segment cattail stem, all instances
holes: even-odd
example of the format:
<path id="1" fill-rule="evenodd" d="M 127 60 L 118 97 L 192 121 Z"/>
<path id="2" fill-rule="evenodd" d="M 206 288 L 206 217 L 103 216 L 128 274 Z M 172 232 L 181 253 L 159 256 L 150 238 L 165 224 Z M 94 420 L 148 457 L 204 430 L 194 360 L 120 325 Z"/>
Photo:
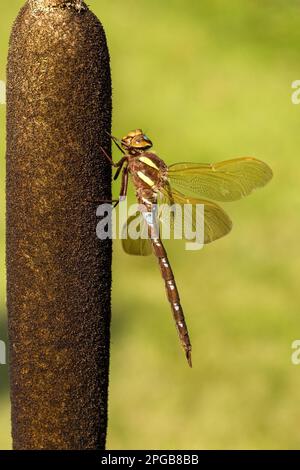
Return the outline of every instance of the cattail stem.
<path id="1" fill-rule="evenodd" d="M 111 167 L 100 151 L 101 145 L 110 154 L 109 134 L 111 126 L 111 89 L 109 59 L 105 35 L 101 24 L 81 0 L 28 0 L 15 22 L 10 41 L 7 75 L 7 301 L 9 320 L 10 364 L 13 445 L 15 449 L 104 449 L 106 436 L 110 325 L 111 262 L 111 240 L 98 241 L 95 234 L 96 224 L 95 206 L 90 200 L 111 199 Z"/>

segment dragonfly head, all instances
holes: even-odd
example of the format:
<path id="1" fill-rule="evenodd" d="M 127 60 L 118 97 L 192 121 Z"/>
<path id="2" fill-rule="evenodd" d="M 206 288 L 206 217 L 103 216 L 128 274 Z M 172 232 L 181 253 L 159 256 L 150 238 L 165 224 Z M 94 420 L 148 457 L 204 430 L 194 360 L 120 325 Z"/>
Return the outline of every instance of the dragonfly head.
<path id="1" fill-rule="evenodd" d="M 122 147 L 128 151 L 130 153 L 136 153 L 144 151 L 152 147 L 152 143 L 150 139 L 145 135 L 141 129 L 137 129 L 134 131 L 129 132 L 126 136 L 122 138 L 121 143 Z"/>

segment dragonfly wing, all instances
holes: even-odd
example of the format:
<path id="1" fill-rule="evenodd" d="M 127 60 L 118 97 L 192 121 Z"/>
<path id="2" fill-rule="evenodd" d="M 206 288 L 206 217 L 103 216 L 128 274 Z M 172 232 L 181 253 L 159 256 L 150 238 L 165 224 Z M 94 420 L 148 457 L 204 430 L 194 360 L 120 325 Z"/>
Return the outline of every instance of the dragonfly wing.
<path id="1" fill-rule="evenodd" d="M 160 203 L 159 218 L 162 224 L 171 224 L 171 232 L 175 233 L 183 224 L 187 224 L 191 227 L 193 231 L 204 229 L 203 240 L 205 244 L 207 244 L 224 236 L 229 233 L 232 227 L 232 221 L 223 209 L 214 202 L 203 199 L 188 197 L 176 190 L 172 189 L 171 203 L 169 193 L 165 193 L 162 198 Z M 172 204 L 178 204 L 180 207 L 180 216 L 176 215 L 176 209 L 170 213 L 168 209 L 168 203 L 172 208 Z M 197 205 L 203 205 L 202 217 L 196 214 L 196 209 Z M 182 231 L 183 237 L 185 233 L 184 228 Z"/>
<path id="2" fill-rule="evenodd" d="M 168 171 L 168 177 L 171 187 L 176 189 L 184 194 L 212 199 L 218 201 L 234 201 L 248 195 L 254 190 L 267 184 L 273 176 L 272 171 L 268 165 L 257 159 L 250 157 L 245 157 L 225 161 L 214 164 L 180 163 L 169 166 Z"/>
<path id="3" fill-rule="evenodd" d="M 141 256 L 147 256 L 152 253 L 152 249 L 150 240 L 147 235 L 148 235 L 148 230 L 147 225 L 141 213 L 137 213 L 134 215 L 129 217 L 123 227 L 122 232 L 122 246 L 124 250 L 127 254 Z"/>

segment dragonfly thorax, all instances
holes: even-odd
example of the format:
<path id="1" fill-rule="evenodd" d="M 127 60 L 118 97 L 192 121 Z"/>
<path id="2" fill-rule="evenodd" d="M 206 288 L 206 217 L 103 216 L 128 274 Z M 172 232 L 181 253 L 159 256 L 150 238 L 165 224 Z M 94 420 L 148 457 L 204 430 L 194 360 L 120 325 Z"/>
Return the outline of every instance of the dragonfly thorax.
<path id="1" fill-rule="evenodd" d="M 128 166 L 128 170 L 131 175 L 134 186 L 141 191 L 147 190 L 147 193 L 149 189 L 153 191 L 159 191 L 162 185 L 164 185 L 167 169 L 166 165 L 156 154 L 148 152 L 143 152 L 129 159 Z"/>

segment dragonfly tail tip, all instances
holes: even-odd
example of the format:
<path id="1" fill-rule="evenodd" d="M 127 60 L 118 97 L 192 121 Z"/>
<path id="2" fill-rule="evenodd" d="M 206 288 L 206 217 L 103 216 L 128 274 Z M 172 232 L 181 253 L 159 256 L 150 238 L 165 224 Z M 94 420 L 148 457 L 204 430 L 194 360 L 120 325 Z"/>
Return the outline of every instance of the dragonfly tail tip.
<path id="1" fill-rule="evenodd" d="M 191 350 L 187 350 L 186 352 L 186 356 L 189 367 L 192 368 L 192 363 Z"/>

